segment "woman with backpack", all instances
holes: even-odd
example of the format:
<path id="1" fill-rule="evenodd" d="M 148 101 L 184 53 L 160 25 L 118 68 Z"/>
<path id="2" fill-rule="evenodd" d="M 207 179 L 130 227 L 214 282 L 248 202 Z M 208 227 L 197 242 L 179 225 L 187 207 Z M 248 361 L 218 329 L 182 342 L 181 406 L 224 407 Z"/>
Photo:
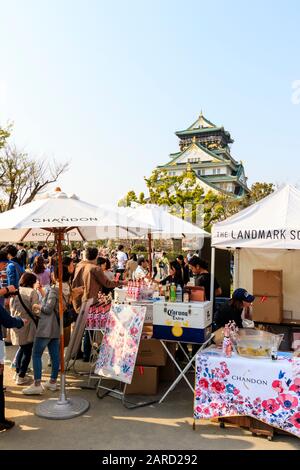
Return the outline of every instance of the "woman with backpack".
<path id="1" fill-rule="evenodd" d="M 17 385 L 25 385 L 30 379 L 26 374 L 31 359 L 33 344 L 35 338 L 38 320 L 35 314 L 35 309 L 34 305 L 39 304 L 39 297 L 38 292 L 34 289 L 37 279 L 35 275 L 26 271 L 20 279 L 18 296 L 14 296 L 11 300 L 11 315 L 14 317 L 25 318 L 27 321 L 26 325 L 20 329 L 14 329 L 11 333 L 12 343 L 15 345 L 19 345 L 19 349 L 15 358 L 16 370 L 15 380 Z"/>
<path id="2" fill-rule="evenodd" d="M 55 283 L 50 289 L 43 300 L 42 305 L 36 305 L 33 307 L 40 311 L 40 318 L 33 347 L 32 357 L 34 374 L 34 383 L 26 388 L 21 392 L 26 395 L 39 395 L 43 394 L 45 388 L 52 391 L 57 391 L 57 380 L 60 362 L 59 357 L 60 332 L 59 319 L 59 297 L 58 274 L 58 267 L 56 267 L 54 274 Z M 51 362 L 51 379 L 42 385 L 41 383 L 42 375 L 42 355 L 47 346 Z M 63 266 L 63 296 L 65 308 L 69 301 L 70 292 L 69 279 L 70 275 L 66 266 Z"/>

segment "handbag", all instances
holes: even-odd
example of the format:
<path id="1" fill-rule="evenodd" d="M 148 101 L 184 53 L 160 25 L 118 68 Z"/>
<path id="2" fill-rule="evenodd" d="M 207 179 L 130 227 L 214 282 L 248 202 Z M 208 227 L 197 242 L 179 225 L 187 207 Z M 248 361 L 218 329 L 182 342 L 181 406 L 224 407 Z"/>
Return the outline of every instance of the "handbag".
<path id="1" fill-rule="evenodd" d="M 68 304 L 63 314 L 63 327 L 66 328 L 70 326 L 71 326 L 72 323 L 76 322 L 78 316 L 73 307 L 72 304 Z"/>
<path id="2" fill-rule="evenodd" d="M 20 302 L 23 308 L 29 316 L 33 321 L 34 322 L 36 327 L 38 326 L 39 317 L 38 317 L 31 312 L 24 302 L 19 292 L 19 290 L 17 294 L 17 295 Z"/>

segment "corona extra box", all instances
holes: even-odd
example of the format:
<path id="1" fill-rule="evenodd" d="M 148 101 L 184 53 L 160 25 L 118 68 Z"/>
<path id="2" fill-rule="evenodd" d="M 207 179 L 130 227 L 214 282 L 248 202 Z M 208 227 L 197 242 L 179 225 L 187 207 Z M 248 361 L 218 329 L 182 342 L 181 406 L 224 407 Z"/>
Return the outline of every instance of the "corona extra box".
<path id="1" fill-rule="evenodd" d="M 178 302 L 174 303 L 156 302 L 153 306 L 153 338 L 167 340 L 189 343 L 196 343 L 201 344 L 208 338 L 211 333 L 212 313 L 212 302 L 198 302 L 184 303 Z"/>

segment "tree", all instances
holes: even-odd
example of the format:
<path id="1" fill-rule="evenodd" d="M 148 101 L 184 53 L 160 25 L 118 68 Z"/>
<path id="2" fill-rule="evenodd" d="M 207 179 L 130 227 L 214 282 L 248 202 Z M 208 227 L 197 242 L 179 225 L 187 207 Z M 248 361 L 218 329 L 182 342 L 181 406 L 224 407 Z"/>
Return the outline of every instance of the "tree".
<path id="1" fill-rule="evenodd" d="M 4 147 L 6 144 L 7 140 L 10 136 L 11 134 L 12 124 L 10 124 L 6 127 L 8 128 L 1 128 L 0 126 L 0 149 Z"/>
<path id="2" fill-rule="evenodd" d="M 16 205 L 20 206 L 25 204 L 31 202 L 38 193 L 46 188 L 50 184 L 56 182 L 61 175 L 68 169 L 68 163 L 58 163 L 54 161 L 51 165 L 45 160 L 36 160 L 28 156 L 28 154 L 20 152 L 16 148 L 5 145 L 0 154 L 0 185 L 2 198 L 0 204 L 0 212 L 14 208 Z"/>
<path id="3" fill-rule="evenodd" d="M 209 191 L 205 194 L 203 188 L 198 184 L 198 180 L 196 175 L 189 165 L 181 175 L 169 175 L 167 171 L 163 169 L 155 169 L 149 178 L 144 177 L 149 193 L 148 198 L 142 193 L 138 196 L 133 190 L 129 191 L 125 197 L 118 204 L 128 206 L 134 203 L 144 204 L 148 203 L 168 206 L 172 213 L 186 219 L 203 226 L 204 229 L 210 231 L 211 225 L 228 217 L 234 214 L 269 195 L 275 190 L 275 186 L 271 183 L 263 183 L 257 182 L 252 185 L 250 191 L 243 197 L 239 198 L 229 195 Z"/>

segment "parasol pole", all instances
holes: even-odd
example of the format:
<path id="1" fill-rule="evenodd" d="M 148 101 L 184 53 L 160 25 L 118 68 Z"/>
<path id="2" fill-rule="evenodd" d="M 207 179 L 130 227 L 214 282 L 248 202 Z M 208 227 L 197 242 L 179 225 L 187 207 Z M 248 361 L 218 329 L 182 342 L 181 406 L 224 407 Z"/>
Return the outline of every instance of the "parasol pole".
<path id="1" fill-rule="evenodd" d="M 63 288 L 62 284 L 63 278 L 62 247 L 62 242 L 64 239 L 64 229 L 53 229 L 58 256 L 58 270 L 59 292 L 59 315 L 60 337 L 60 395 L 58 399 L 50 399 L 40 403 L 36 409 L 36 414 L 41 417 L 49 419 L 60 420 L 73 418 L 81 415 L 89 409 L 89 402 L 85 399 L 80 397 L 72 396 L 68 399 L 66 396 L 65 365 L 64 358 L 64 338 L 63 317 L 64 311 L 63 292 Z"/>
<path id="2" fill-rule="evenodd" d="M 59 402 L 63 404 L 63 403 L 67 403 L 66 395 L 65 382 L 65 375 L 64 352 L 64 339 L 63 316 L 64 312 L 63 291 L 63 285 L 62 287 L 63 279 L 63 274 L 62 251 L 62 240 L 64 240 L 64 232 L 59 229 L 55 235 L 57 248 L 58 258 L 58 270 L 59 292 L 59 303 L 60 337 L 60 379 L 61 385 Z"/>

